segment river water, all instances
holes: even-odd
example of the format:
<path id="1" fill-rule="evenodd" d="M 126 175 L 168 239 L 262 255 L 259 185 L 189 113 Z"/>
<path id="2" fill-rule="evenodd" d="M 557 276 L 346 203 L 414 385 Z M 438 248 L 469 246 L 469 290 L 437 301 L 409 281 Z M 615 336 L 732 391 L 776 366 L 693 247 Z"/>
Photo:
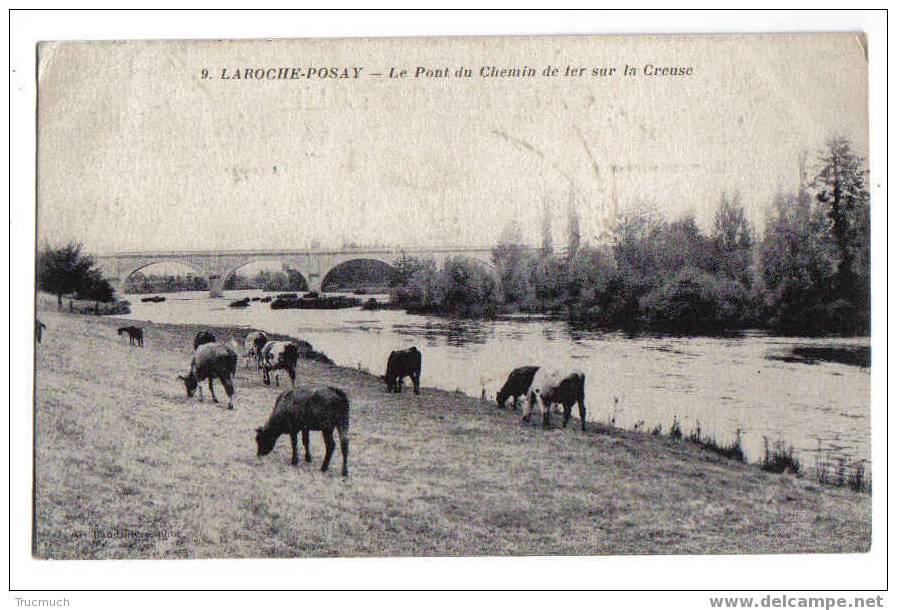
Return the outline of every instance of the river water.
<path id="1" fill-rule="evenodd" d="M 588 418 L 607 422 L 613 417 L 617 426 L 631 428 L 640 422 L 647 431 L 660 424 L 666 432 L 676 416 L 685 434 L 697 426 L 721 442 L 729 441 L 741 428 L 746 452 L 752 461 L 762 457 L 764 435 L 772 443 L 781 440 L 793 446 L 804 464 L 812 468 L 820 447 L 826 456 L 868 461 L 870 450 L 870 368 L 825 361 L 811 363 L 776 359 L 796 347 L 869 346 L 869 338 L 787 338 L 751 332 L 736 338 L 638 336 L 577 328 L 558 320 L 522 318 L 491 321 L 457 320 L 409 314 L 392 310 L 364 311 L 359 308 L 336 310 L 272 310 L 267 303 L 254 302 L 244 309 L 228 308 L 229 301 L 246 296 L 262 296 L 261 291 L 228 291 L 225 299 L 210 299 L 204 291 L 167 294 L 165 303 L 140 303 L 140 295 L 128 295 L 132 303 L 131 319 L 167 323 L 243 326 L 304 338 L 339 364 L 382 374 L 390 351 L 415 345 L 423 352 L 422 385 L 461 391 L 478 398 L 484 389 L 491 399 L 512 368 L 528 364 L 578 368 L 585 372 Z"/>

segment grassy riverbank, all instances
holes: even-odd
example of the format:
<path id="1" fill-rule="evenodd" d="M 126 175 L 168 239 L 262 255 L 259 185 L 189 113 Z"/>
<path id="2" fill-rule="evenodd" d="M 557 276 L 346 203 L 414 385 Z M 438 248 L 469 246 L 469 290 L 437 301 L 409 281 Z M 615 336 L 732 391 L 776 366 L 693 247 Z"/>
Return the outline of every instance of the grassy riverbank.
<path id="1" fill-rule="evenodd" d="M 350 479 L 341 481 L 336 468 L 324 475 L 319 470 L 324 447 L 319 433 L 312 434 L 313 465 L 289 466 L 289 439 L 283 436 L 271 456 L 255 458 L 254 429 L 268 417 L 278 390 L 262 385 L 254 369 L 238 368 L 236 411 L 222 410 L 209 401 L 191 404 L 176 376 L 186 372 L 197 327 L 146 324 L 146 348 L 132 348 L 115 334 L 116 320 L 44 311 L 39 316 L 48 327 L 36 358 L 36 556 L 44 558 L 146 558 L 306 556 L 624 554 L 685 553 L 852 552 L 869 550 L 871 497 L 731 461 L 686 442 L 590 426 L 589 433 L 521 424 L 519 416 L 463 395 L 424 387 L 422 396 L 386 394 L 381 379 L 359 371 L 315 362 L 300 362 L 299 382 L 334 385 L 346 389 L 351 401 Z M 244 335 L 245 329 L 216 329 L 219 340 Z"/>

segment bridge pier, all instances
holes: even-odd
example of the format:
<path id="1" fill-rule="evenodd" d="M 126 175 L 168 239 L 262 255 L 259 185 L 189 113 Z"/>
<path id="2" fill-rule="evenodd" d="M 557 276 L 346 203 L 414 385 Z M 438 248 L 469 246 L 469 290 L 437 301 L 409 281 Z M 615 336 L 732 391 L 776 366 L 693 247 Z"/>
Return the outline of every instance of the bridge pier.
<path id="1" fill-rule="evenodd" d="M 315 273 L 310 273 L 306 279 L 309 291 L 321 292 L 322 287 L 323 279 L 320 275 Z"/>
<path id="2" fill-rule="evenodd" d="M 122 291 L 124 283 L 121 278 L 116 277 L 114 278 L 106 278 L 106 279 L 114 291 L 115 295 L 120 299 L 124 297 Z"/>

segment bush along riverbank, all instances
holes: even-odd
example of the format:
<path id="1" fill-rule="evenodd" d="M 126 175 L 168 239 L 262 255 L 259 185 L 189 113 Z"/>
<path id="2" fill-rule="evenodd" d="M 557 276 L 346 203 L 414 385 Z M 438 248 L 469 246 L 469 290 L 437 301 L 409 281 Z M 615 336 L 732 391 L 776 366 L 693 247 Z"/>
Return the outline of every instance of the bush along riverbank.
<path id="1" fill-rule="evenodd" d="M 312 465 L 290 466 L 289 440 L 281 439 L 270 456 L 255 456 L 254 429 L 265 422 L 282 387 L 264 386 L 255 368 L 243 360 L 237 368 L 234 411 L 187 399 L 178 375 L 188 370 L 194 334 L 209 327 L 143 323 L 145 347 L 131 346 L 115 334 L 122 320 L 62 314 L 51 309 L 39 313 L 48 328 L 36 352 L 35 555 L 42 558 L 111 558 L 488 555 L 861 552 L 869 549 L 871 534 L 870 496 L 824 485 L 789 473 L 774 474 L 717 454 L 687 440 L 589 423 L 585 433 L 577 429 L 521 424 L 520 415 L 459 393 L 424 386 L 421 395 L 387 393 L 379 376 L 330 364 L 301 359 L 297 371 L 299 384 L 336 386 L 347 392 L 351 405 L 349 479 L 318 470 L 323 450 L 319 435 L 312 434 Z M 220 341 L 242 340 L 249 328 L 210 328 Z M 100 536 L 108 531 L 135 531 L 136 536 Z"/>
<path id="2" fill-rule="evenodd" d="M 114 299 L 108 302 L 103 302 L 84 300 L 80 300 L 73 298 L 64 298 L 62 308 L 58 310 L 72 314 L 106 316 L 113 315 L 126 315 L 131 313 L 130 302 L 126 300 Z M 57 309 L 57 297 L 44 293 L 38 293 L 38 308 Z"/>

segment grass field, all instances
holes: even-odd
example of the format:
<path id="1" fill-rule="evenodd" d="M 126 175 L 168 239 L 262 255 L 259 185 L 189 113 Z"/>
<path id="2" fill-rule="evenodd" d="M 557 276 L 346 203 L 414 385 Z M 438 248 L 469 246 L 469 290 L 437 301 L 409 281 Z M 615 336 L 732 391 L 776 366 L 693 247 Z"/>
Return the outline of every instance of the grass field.
<path id="1" fill-rule="evenodd" d="M 186 373 L 197 328 L 146 324 L 145 348 L 133 348 L 115 334 L 116 320 L 41 311 L 47 329 L 36 356 L 35 556 L 42 558 L 152 558 L 487 555 L 860 552 L 870 549 L 870 496 L 729 461 L 687 442 L 591 426 L 589 432 L 521 424 L 519 415 L 466 396 L 424 387 L 421 396 L 387 394 L 380 379 L 363 372 L 314 362 L 300 362 L 298 382 L 342 387 L 351 398 L 350 478 L 340 479 L 338 452 L 328 474 L 319 471 L 324 446 L 319 433 L 312 433 L 312 465 L 289 466 L 290 440 L 283 436 L 271 456 L 255 456 L 254 429 L 268 417 L 279 389 L 263 385 L 255 369 L 238 367 L 234 412 L 205 403 L 189 401 L 177 375 Z M 246 329 L 214 329 L 220 340 L 243 335 Z"/>

